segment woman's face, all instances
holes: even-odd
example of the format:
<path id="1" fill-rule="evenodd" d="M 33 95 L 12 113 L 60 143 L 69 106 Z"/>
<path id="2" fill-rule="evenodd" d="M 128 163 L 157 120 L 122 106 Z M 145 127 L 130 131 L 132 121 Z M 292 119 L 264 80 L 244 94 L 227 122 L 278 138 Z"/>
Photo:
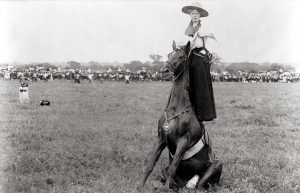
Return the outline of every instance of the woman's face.
<path id="1" fill-rule="evenodd" d="M 193 22 L 198 22 L 199 21 L 201 16 L 199 12 L 198 11 L 194 9 L 194 11 L 193 9 L 190 13 L 191 19 Z"/>

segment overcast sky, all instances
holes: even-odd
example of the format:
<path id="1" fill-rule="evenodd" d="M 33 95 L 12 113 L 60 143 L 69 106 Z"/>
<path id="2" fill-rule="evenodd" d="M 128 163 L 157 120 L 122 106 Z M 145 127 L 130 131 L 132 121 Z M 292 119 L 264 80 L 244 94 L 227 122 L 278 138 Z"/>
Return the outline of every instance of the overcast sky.
<path id="1" fill-rule="evenodd" d="M 139 60 L 143 62 L 150 60 L 149 54 L 159 54 L 166 58 L 167 53 L 171 51 L 172 40 L 176 40 L 183 36 L 186 27 L 190 20 L 189 16 L 181 12 L 182 7 L 195 1 L 174 1 L 169 0 L 161 1 L 127 1 L 123 0 L 103 1 L 88 1 L 70 0 L 58 1 L 0 1 L 0 63 L 7 62 L 20 62 L 24 63 L 37 62 L 61 62 L 73 60 L 81 62 L 97 61 L 102 62 L 128 62 L 134 60 Z M 213 33 L 218 41 L 209 40 L 208 44 L 209 50 L 216 53 L 226 62 L 239 62 L 243 61 L 258 62 L 300 63 L 300 1 L 290 0 L 275 1 L 259 0 L 255 1 L 245 0 L 240 1 L 234 0 L 200 0 L 201 5 L 210 13 L 208 17 L 202 19 L 202 30 Z"/>

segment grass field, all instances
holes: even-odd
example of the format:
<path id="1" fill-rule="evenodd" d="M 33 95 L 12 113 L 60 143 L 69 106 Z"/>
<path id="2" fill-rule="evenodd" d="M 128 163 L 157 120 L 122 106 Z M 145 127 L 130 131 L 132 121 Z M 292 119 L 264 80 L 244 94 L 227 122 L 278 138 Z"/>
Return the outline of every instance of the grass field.
<path id="1" fill-rule="evenodd" d="M 137 192 L 136 187 L 141 179 L 147 158 L 152 149 L 153 142 L 156 136 L 158 119 L 165 106 L 171 86 L 169 82 L 132 83 L 128 85 L 116 82 L 74 84 L 68 81 L 58 81 L 33 83 L 29 84 L 30 105 L 20 105 L 18 97 L 19 82 L 0 80 L 0 140 L 1 168 L 0 177 L 3 193 L 31 192 L 41 193 L 52 192 L 80 193 L 109 192 Z M 300 191 L 300 84 L 255 83 L 251 84 L 235 83 L 214 83 L 215 98 L 218 118 L 214 121 L 205 123 L 211 136 L 217 157 L 224 163 L 220 185 L 209 188 L 208 192 L 226 193 L 243 192 L 260 192 L 291 193 Z M 167 151 L 164 151 L 146 185 L 144 192 L 168 192 L 157 180 L 161 165 L 167 165 Z M 37 104 L 43 99 L 51 100 L 51 107 L 41 107 Z M 183 189 L 179 192 L 207 192 L 203 190 L 190 191 Z"/>

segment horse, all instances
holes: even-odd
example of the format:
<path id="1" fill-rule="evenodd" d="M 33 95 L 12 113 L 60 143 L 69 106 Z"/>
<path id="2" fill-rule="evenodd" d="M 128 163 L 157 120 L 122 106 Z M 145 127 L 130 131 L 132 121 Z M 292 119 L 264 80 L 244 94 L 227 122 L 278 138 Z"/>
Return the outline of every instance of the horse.
<path id="1" fill-rule="evenodd" d="M 209 157 L 209 143 L 206 142 L 209 140 L 208 134 L 203 125 L 198 122 L 189 99 L 189 54 L 193 54 L 190 50 L 190 41 L 185 47 L 177 48 L 175 43 L 173 40 L 173 51 L 168 56 L 168 60 L 160 71 L 165 72 L 172 72 L 174 77 L 171 91 L 167 105 L 165 110 L 158 122 L 158 136 L 154 144 L 153 149 L 147 164 L 143 178 L 138 188 L 142 188 L 145 184 L 147 179 L 151 173 L 163 150 L 167 147 L 169 151 L 169 166 L 162 170 L 162 181 L 165 185 L 166 188 L 179 187 L 183 187 L 185 186 L 190 189 L 194 189 L 198 187 L 208 188 L 209 186 L 219 182 L 222 171 L 222 165 L 221 161 L 216 159 L 211 163 Z"/>

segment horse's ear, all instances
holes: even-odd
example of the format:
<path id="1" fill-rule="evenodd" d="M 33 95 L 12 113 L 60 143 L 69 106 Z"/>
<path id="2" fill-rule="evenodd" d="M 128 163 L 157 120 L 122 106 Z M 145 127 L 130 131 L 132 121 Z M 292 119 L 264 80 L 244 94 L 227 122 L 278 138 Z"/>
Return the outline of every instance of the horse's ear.
<path id="1" fill-rule="evenodd" d="M 176 50 L 176 43 L 173 39 L 172 48 L 173 46 L 173 51 Z"/>
<path id="2" fill-rule="evenodd" d="M 188 41 L 187 45 L 185 47 L 185 55 L 188 56 L 189 56 L 190 50 L 190 41 Z"/>

